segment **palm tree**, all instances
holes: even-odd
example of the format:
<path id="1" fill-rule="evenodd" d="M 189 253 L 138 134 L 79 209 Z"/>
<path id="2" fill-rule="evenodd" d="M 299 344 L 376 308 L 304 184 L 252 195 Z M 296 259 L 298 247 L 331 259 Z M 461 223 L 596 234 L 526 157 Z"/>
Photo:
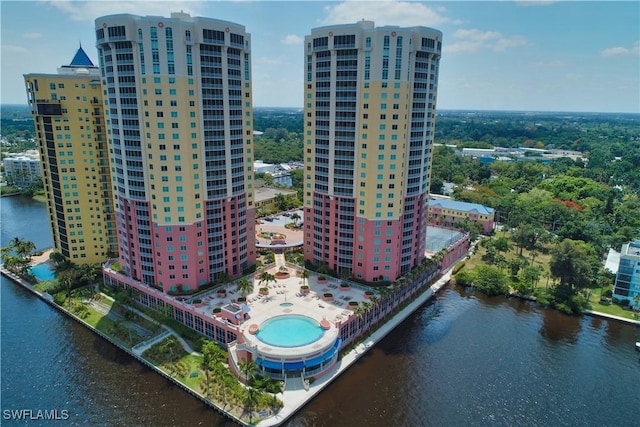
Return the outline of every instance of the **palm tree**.
<path id="1" fill-rule="evenodd" d="M 201 369 L 205 372 L 206 390 L 206 396 L 210 398 L 211 397 L 210 378 L 210 372 L 213 364 L 215 348 L 215 344 L 211 341 L 205 341 L 202 346 L 202 352 L 203 356 L 201 364 Z"/>
<path id="2" fill-rule="evenodd" d="M 310 275 L 309 271 L 303 268 L 303 269 L 298 271 L 297 273 L 298 277 L 302 278 L 304 286 L 306 284 L 306 280 L 310 277 Z"/>
<path id="3" fill-rule="evenodd" d="M 94 289 L 93 285 L 94 285 L 97 278 L 98 278 L 99 272 L 95 265 L 88 264 L 84 264 L 79 267 L 80 273 L 79 271 L 80 280 L 84 282 L 89 285 L 90 285 L 91 289 Z"/>
<path id="4" fill-rule="evenodd" d="M 267 287 L 270 282 L 274 282 L 276 281 L 275 276 L 271 274 L 268 272 L 263 272 L 260 277 L 259 285 L 262 285 L 262 283 L 265 283 Z"/>
<path id="5" fill-rule="evenodd" d="M 23 241 L 24 240 L 16 236 L 9 242 L 9 247 L 15 249 L 22 244 Z"/>
<path id="6" fill-rule="evenodd" d="M 65 258 L 60 252 L 54 251 L 49 255 L 49 259 L 55 263 L 56 264 L 58 264 L 64 261 L 66 259 Z"/>
<path id="7" fill-rule="evenodd" d="M 295 226 L 297 227 L 298 221 L 301 217 L 300 216 L 297 212 L 294 212 L 291 216 L 290 218 L 293 220 Z"/>
<path id="8" fill-rule="evenodd" d="M 229 371 L 227 365 L 225 364 L 227 355 L 219 346 L 215 345 L 215 350 L 213 354 L 212 363 L 212 368 L 214 373 L 219 381 L 222 393 L 222 398 L 225 407 L 227 403 L 226 390 L 226 379 L 228 375 Z"/>
<path id="9" fill-rule="evenodd" d="M 30 241 L 22 239 L 18 237 L 15 237 L 10 241 L 9 246 L 14 250 L 18 257 L 25 259 L 29 258 L 32 253 L 36 247 L 34 243 Z"/>
<path id="10" fill-rule="evenodd" d="M 177 342 L 175 338 L 172 336 L 166 341 L 165 348 L 169 350 L 170 356 L 171 376 L 175 375 L 176 371 L 176 361 L 174 355 L 174 350 L 177 346 Z"/>
<path id="11" fill-rule="evenodd" d="M 374 295 L 369 300 L 371 304 L 371 306 L 370 306 L 373 311 L 373 317 L 375 318 L 379 315 L 380 311 L 380 308 L 379 303 L 380 299 L 379 297 Z"/>
<path id="12" fill-rule="evenodd" d="M 354 315 L 356 316 L 357 320 L 356 319 L 357 325 L 356 324 L 357 329 L 357 333 L 358 332 L 362 331 L 362 326 L 363 320 L 362 318 L 365 312 L 365 308 L 361 303 L 354 311 Z"/>
<path id="13" fill-rule="evenodd" d="M 252 292 L 254 288 L 253 281 L 248 280 L 248 279 L 244 277 L 238 281 L 236 291 L 240 292 L 242 297 L 246 297 L 246 295 Z"/>
<path id="14" fill-rule="evenodd" d="M 18 264 L 28 264 L 31 260 L 32 252 L 37 248 L 33 242 L 22 239 L 18 237 L 14 237 L 9 243 L 7 247 L 3 248 L 3 256 L 8 259 L 11 252 L 14 252 L 16 256 L 15 257 Z"/>
<path id="15" fill-rule="evenodd" d="M 73 282 L 73 275 L 68 272 L 67 272 L 59 278 L 59 281 L 61 285 L 65 288 L 66 292 L 65 304 L 71 297 L 71 290 Z"/>
<path id="16" fill-rule="evenodd" d="M 246 398 L 245 403 L 248 408 L 249 414 L 249 423 L 252 424 L 252 413 L 253 405 L 255 402 L 255 396 L 254 391 L 252 386 L 255 380 L 255 376 L 256 366 L 255 362 L 252 360 L 243 359 L 239 364 L 239 368 L 246 381 L 247 387 L 247 394 Z"/>
<path id="17" fill-rule="evenodd" d="M 530 251 L 531 259 L 531 265 L 533 265 L 538 254 L 538 252 L 535 248 Z"/>

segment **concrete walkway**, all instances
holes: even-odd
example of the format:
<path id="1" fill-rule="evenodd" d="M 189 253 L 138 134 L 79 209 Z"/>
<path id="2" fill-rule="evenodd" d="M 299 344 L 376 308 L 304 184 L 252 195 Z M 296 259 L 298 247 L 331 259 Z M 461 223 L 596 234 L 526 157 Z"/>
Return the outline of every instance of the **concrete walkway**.
<path id="1" fill-rule="evenodd" d="M 116 322 L 122 322 L 123 325 L 133 331 L 142 338 L 150 337 L 154 335 L 154 332 L 143 327 L 134 322 L 127 320 L 125 316 L 112 310 L 112 307 L 104 303 L 93 300 L 83 300 L 82 302 L 92 308 L 97 312 Z M 128 308 L 123 306 L 124 310 Z"/>
<path id="2" fill-rule="evenodd" d="M 165 331 L 162 335 L 169 333 L 165 337 L 172 335 L 180 342 L 186 352 L 193 355 L 200 356 L 203 354 L 197 352 L 174 330 L 167 325 L 161 324 L 154 319 L 137 309 L 133 307 L 127 306 L 123 304 L 122 307 L 128 310 L 161 327 L 165 329 Z M 154 342 L 150 345 L 153 345 L 156 341 L 155 340 L 156 336 L 142 343 L 137 344 L 136 347 L 153 340 Z M 102 297 L 112 300 L 110 301 L 115 301 L 113 298 L 101 292 Z"/>
<path id="3" fill-rule="evenodd" d="M 640 326 L 640 321 L 635 320 L 622 317 L 608 314 L 591 310 L 586 310 L 582 313 L 593 316 L 606 319 L 619 321 L 635 325 Z M 640 312 L 639 315 L 640 317 Z"/>
<path id="4" fill-rule="evenodd" d="M 168 330 L 164 330 L 164 332 L 146 341 L 140 343 L 133 347 L 132 351 L 139 356 L 140 356 L 147 350 L 155 344 L 167 338 L 172 335 L 172 332 Z"/>

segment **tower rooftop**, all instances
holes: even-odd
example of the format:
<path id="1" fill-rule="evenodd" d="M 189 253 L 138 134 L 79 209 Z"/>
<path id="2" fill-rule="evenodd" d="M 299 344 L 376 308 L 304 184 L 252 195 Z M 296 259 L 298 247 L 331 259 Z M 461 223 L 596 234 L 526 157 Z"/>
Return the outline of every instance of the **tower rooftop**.
<path id="1" fill-rule="evenodd" d="M 95 67 L 95 66 L 84 50 L 81 44 L 71 62 L 67 67 Z"/>

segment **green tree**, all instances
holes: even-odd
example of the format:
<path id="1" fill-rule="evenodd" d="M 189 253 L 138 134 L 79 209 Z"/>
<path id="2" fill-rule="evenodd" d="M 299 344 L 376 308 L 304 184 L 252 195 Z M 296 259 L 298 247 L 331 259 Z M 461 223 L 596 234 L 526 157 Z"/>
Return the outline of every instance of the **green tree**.
<path id="1" fill-rule="evenodd" d="M 253 409 L 257 401 L 257 396 L 253 387 L 255 382 L 256 376 L 256 363 L 252 360 L 243 359 L 239 364 L 239 369 L 241 374 L 245 380 L 247 385 L 246 390 L 247 392 L 245 396 L 245 407 L 247 408 L 249 415 L 249 423 L 252 423 L 252 417 Z"/>
<path id="2" fill-rule="evenodd" d="M 304 179 L 303 168 L 298 168 L 300 169 L 295 169 L 291 171 L 292 188 L 296 189 L 300 189 L 300 191 L 303 187 Z"/>
<path id="3" fill-rule="evenodd" d="M 508 239 L 504 237 L 500 236 L 501 237 L 496 237 L 491 240 L 493 240 L 493 244 L 494 246 L 497 251 L 505 253 L 509 252 L 512 248 L 512 246 Z"/>
<path id="4" fill-rule="evenodd" d="M 543 271 L 542 267 L 535 265 L 529 265 L 524 267 L 522 275 L 523 275 L 523 279 L 526 284 L 533 290 L 535 289 L 535 285 L 539 282 Z"/>
<path id="5" fill-rule="evenodd" d="M 517 277 L 520 271 L 520 269 L 524 267 L 524 263 L 522 259 L 518 258 L 512 258 L 507 262 L 510 272 L 510 274 L 511 280 L 515 280 Z"/>
<path id="6" fill-rule="evenodd" d="M 476 267 L 474 270 L 475 275 L 474 282 L 475 287 L 487 295 L 507 295 L 509 292 L 509 288 L 508 279 L 505 273 L 496 267 L 490 266 L 485 266 L 481 265 Z"/>
<path id="7" fill-rule="evenodd" d="M 54 251 L 50 253 L 49 258 L 51 260 L 56 264 L 58 264 L 64 261 L 66 259 L 65 258 L 61 253 L 57 251 Z"/>
<path id="8" fill-rule="evenodd" d="M 577 292 L 578 291 L 592 286 L 597 275 L 599 264 L 599 259 L 593 247 L 582 241 L 578 241 L 569 239 L 565 239 L 553 248 L 551 252 L 550 271 L 553 276 L 559 279 L 561 286 L 565 286 Z"/>
<path id="9" fill-rule="evenodd" d="M 202 358 L 201 367 L 205 374 L 206 388 L 206 394 L 209 398 L 211 391 L 210 380 L 210 372 L 211 372 L 214 360 L 215 348 L 216 344 L 212 341 L 207 340 L 203 343 L 202 348 L 202 352 L 203 356 Z"/>
<path id="10" fill-rule="evenodd" d="M 277 193 L 274 198 L 274 202 L 276 206 L 276 209 L 280 212 L 287 210 L 288 207 L 287 203 L 286 196 L 281 193 Z"/>
<path id="11" fill-rule="evenodd" d="M 306 269 L 302 268 L 304 269 L 298 271 L 297 273 L 298 277 L 302 278 L 302 284 L 305 285 L 307 280 L 310 276 L 310 272 Z"/>
<path id="12" fill-rule="evenodd" d="M 78 267 L 79 270 L 78 275 L 79 280 L 89 285 L 94 285 L 96 281 L 101 275 L 101 271 L 99 265 L 89 264 L 83 264 Z"/>
<path id="13" fill-rule="evenodd" d="M 66 294 L 65 303 L 66 304 L 70 301 L 71 297 L 71 292 L 74 286 L 75 280 L 75 275 L 73 270 L 67 270 L 57 277 L 58 281 L 65 290 Z"/>
<path id="14" fill-rule="evenodd" d="M 27 274 L 30 267 L 31 257 L 36 247 L 34 243 L 30 241 L 15 237 L 10 241 L 8 246 L 0 249 L 0 257 L 6 268 L 16 274 L 23 276 Z"/>
<path id="15" fill-rule="evenodd" d="M 540 240 L 547 232 L 540 224 L 523 223 L 515 229 L 512 235 L 512 239 L 515 245 L 519 247 L 519 255 L 522 256 L 524 248 L 530 250 L 534 249 Z"/>
<path id="16" fill-rule="evenodd" d="M 293 221 L 295 226 L 299 225 L 298 224 L 298 220 L 301 219 L 300 215 L 296 212 L 294 212 L 291 216 L 291 220 Z"/>
<path id="17" fill-rule="evenodd" d="M 467 270 L 463 268 L 463 269 L 459 270 L 454 276 L 457 284 L 459 284 L 463 286 L 472 286 L 474 283 L 475 278 L 475 274 L 472 270 Z"/>
<path id="18" fill-rule="evenodd" d="M 438 178 L 435 178 L 431 180 L 429 189 L 430 193 L 437 194 L 442 194 L 443 183 L 442 179 Z"/>
<path id="19" fill-rule="evenodd" d="M 10 245 L 19 257 L 25 259 L 30 258 L 36 248 L 36 246 L 33 242 L 16 237 L 10 241 Z"/>
<path id="20" fill-rule="evenodd" d="M 240 292 L 242 297 L 246 297 L 246 295 L 252 292 L 253 292 L 254 287 L 253 282 L 253 280 L 248 280 L 245 276 L 238 281 L 236 289 L 239 293 Z"/>
<path id="21" fill-rule="evenodd" d="M 276 282 L 275 276 L 268 272 L 266 271 L 261 274 L 259 283 L 260 287 L 263 283 L 267 286 L 268 286 L 270 282 Z"/>
<path id="22" fill-rule="evenodd" d="M 496 248 L 494 239 L 481 240 L 481 244 L 485 249 L 485 253 L 481 259 L 489 264 L 495 264 L 496 260 L 496 256 L 499 254 Z"/>

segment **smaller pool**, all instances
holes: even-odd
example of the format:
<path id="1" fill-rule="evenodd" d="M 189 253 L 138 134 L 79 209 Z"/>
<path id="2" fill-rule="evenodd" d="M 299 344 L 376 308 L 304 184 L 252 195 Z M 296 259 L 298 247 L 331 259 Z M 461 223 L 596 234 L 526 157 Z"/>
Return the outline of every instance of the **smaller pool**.
<path id="1" fill-rule="evenodd" d="M 53 280 L 55 279 L 55 274 L 48 263 L 42 263 L 31 267 L 29 270 L 31 274 L 33 274 L 36 278 L 36 279 L 40 281 Z"/>
<path id="2" fill-rule="evenodd" d="M 283 303 L 281 303 L 280 306 L 285 307 L 289 307 L 293 306 L 293 303 L 287 302 Z"/>
<path id="3" fill-rule="evenodd" d="M 316 321 L 306 316 L 294 315 L 284 315 L 272 318 L 260 325 L 259 330 L 256 335 L 260 340 L 267 344 L 280 347 L 296 347 L 306 345 L 315 342 L 324 335 L 324 331 Z"/>

